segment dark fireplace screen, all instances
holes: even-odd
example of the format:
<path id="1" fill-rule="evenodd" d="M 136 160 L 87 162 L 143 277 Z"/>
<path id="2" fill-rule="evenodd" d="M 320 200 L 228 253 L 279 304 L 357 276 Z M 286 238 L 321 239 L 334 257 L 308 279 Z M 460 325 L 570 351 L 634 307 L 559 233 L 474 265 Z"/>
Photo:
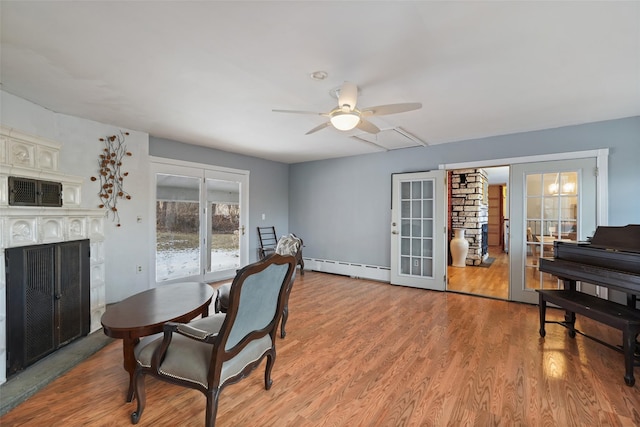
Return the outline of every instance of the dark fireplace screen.
<path id="1" fill-rule="evenodd" d="M 482 223 L 482 231 L 481 229 L 482 235 L 482 242 L 481 246 L 482 254 L 483 258 L 488 252 L 488 223 L 484 223 L 483 225 Z"/>
<path id="2" fill-rule="evenodd" d="M 74 340 L 89 333 L 90 327 L 90 250 L 89 239 L 67 242 L 5 249 L 7 295 L 7 377 L 34 363 L 52 352 Z"/>

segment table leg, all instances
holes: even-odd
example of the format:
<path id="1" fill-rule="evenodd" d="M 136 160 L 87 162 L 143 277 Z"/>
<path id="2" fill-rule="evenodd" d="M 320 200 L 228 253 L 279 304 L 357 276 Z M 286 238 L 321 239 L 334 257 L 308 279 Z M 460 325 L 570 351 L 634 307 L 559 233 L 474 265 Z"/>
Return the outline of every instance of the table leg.
<path id="1" fill-rule="evenodd" d="M 124 369 L 128 372 L 129 376 L 129 385 L 127 394 L 126 399 L 127 402 L 132 402 L 134 395 L 134 375 L 136 364 L 134 349 L 135 345 L 139 342 L 139 338 L 131 338 L 127 337 L 123 339 L 123 365 Z"/>
<path id="2" fill-rule="evenodd" d="M 545 301 L 544 296 L 541 292 L 539 295 L 539 308 L 540 326 L 539 333 L 541 337 L 545 337 L 546 333 L 545 329 L 546 317 L 546 299 Z"/>
<path id="3" fill-rule="evenodd" d="M 568 329 L 568 333 L 569 337 L 574 338 L 575 338 L 576 334 L 575 326 L 576 318 L 576 313 L 568 310 L 566 311 L 565 312 L 565 319 L 564 323 L 565 325 Z"/>
<path id="4" fill-rule="evenodd" d="M 626 326 L 623 330 L 623 348 L 625 363 L 625 374 L 624 378 L 626 385 L 632 387 L 635 383 L 635 379 L 633 374 L 634 366 L 636 340 L 635 337 L 638 332 L 637 326 L 636 328 L 631 328 L 630 326 Z"/>

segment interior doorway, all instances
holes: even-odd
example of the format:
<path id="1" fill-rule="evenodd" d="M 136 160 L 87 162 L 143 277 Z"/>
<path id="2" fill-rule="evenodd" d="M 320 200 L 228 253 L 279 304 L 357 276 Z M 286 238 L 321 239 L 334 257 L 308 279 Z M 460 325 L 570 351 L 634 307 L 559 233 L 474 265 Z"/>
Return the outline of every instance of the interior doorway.
<path id="1" fill-rule="evenodd" d="M 537 259 L 535 255 L 528 256 L 535 248 L 539 257 L 544 251 L 545 246 L 553 246 L 553 239 L 561 239 L 574 233 L 569 222 L 576 220 L 576 240 L 586 240 L 597 226 L 608 225 L 608 149 L 595 150 L 532 156 L 440 165 L 440 169 L 450 171 L 481 168 L 487 169 L 502 165 L 510 165 L 509 177 L 507 181 L 506 198 L 509 213 L 505 217 L 505 243 L 504 252 L 509 278 L 502 281 L 508 284 L 507 297 L 490 294 L 490 288 L 481 290 L 472 286 L 474 281 L 485 282 L 491 281 L 491 277 L 485 277 L 481 268 L 474 268 L 473 273 L 467 272 L 467 266 L 463 267 L 464 273 L 447 268 L 447 290 L 488 296 L 516 301 L 536 303 L 529 296 L 534 295 L 533 288 L 527 287 L 523 278 L 527 267 L 537 270 L 532 261 Z M 547 198 L 527 193 L 529 186 L 515 179 L 516 173 L 514 169 L 528 165 L 541 168 L 546 164 L 554 170 L 544 171 L 554 178 L 543 187 L 553 194 Z M 596 178 L 594 182 L 584 188 L 583 195 L 588 195 L 588 201 L 578 196 L 580 207 L 574 208 L 573 193 L 569 194 L 570 185 L 586 185 L 582 179 L 587 177 Z M 556 202 L 560 208 L 547 211 L 535 208 L 538 198 L 544 202 L 541 206 L 554 206 Z M 534 235 L 535 221 L 543 220 L 546 229 Z M 571 181 L 571 173 L 564 173 L 580 170 L 579 174 L 581 181 L 575 183 Z M 473 263 L 480 262 L 477 253 L 472 253 Z M 583 166 L 581 160 L 591 159 L 590 166 Z M 525 211 L 527 220 L 531 218 L 531 225 L 525 226 Z M 534 239 L 530 241 L 528 235 L 529 226 Z M 600 288 L 600 296 L 606 298 L 606 293 Z M 582 165 L 575 168 L 572 162 L 577 161 Z M 451 231 L 453 225 L 450 219 L 448 230 Z M 541 179 L 543 183 L 547 178 L 545 174 Z M 546 284 L 544 276 L 539 282 Z M 450 181 L 451 195 L 454 186 Z M 450 213 L 454 208 L 453 203 L 449 208 Z M 585 204 L 589 204 L 589 209 L 585 210 Z M 533 208 L 529 209 L 529 200 Z M 459 281 L 452 280 L 457 276 Z M 561 208 L 568 203 L 567 208 Z"/>
<path id="2" fill-rule="evenodd" d="M 456 169 L 448 171 L 449 179 L 449 201 L 448 218 L 451 234 L 449 243 L 453 237 L 453 230 L 464 228 L 465 239 L 469 241 L 469 249 L 463 267 L 454 262 L 450 254 L 447 269 L 447 290 L 502 299 L 509 300 L 509 233 L 508 198 L 509 166 L 498 166 L 494 167 Z"/>

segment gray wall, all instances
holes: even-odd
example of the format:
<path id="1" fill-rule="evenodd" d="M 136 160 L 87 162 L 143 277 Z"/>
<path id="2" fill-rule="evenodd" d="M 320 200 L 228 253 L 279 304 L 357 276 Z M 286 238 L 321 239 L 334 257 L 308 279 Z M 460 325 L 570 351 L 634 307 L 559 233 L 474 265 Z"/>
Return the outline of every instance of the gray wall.
<path id="1" fill-rule="evenodd" d="M 432 170 L 438 168 L 439 164 L 477 161 L 609 148 L 609 225 L 623 225 L 640 222 L 640 117 L 623 119 L 444 144 L 329 160 L 302 163 L 291 165 L 289 185 L 289 229 L 303 238 L 305 243 L 305 257 L 310 257 L 381 266 L 390 266 L 390 198 L 392 173 Z"/>
<path id="2" fill-rule="evenodd" d="M 150 136 L 149 141 L 149 154 L 153 156 L 223 167 L 249 171 L 249 222 L 247 230 L 250 238 L 249 263 L 257 260 L 258 237 L 256 226 L 275 226 L 278 235 L 288 234 L 289 230 L 289 212 L 288 195 L 289 165 L 282 163 L 241 155 L 208 148 Z M 266 216 L 262 221 L 262 214 Z"/>
<path id="3" fill-rule="evenodd" d="M 110 303 L 119 301 L 131 295 L 148 289 L 150 285 L 149 251 L 153 250 L 149 237 L 147 217 L 149 210 L 148 190 L 149 186 L 148 134 L 136 131 L 55 112 L 0 90 L 0 120 L 3 125 L 34 135 L 52 140 L 61 145 L 59 164 L 59 172 L 83 178 L 81 204 L 83 208 L 96 209 L 100 202 L 98 183 L 90 181 L 90 177 L 98 172 L 98 156 L 104 147 L 99 138 L 115 134 L 122 130 L 130 133 L 126 140 L 127 149 L 134 155 L 125 159 L 123 168 L 130 173 L 124 182 L 125 188 L 132 198 L 117 204 L 122 226 L 118 227 L 110 217 L 104 221 L 105 284 L 106 302 Z M 137 266 L 143 266 L 143 273 L 136 273 Z M 139 216 L 142 222 L 136 221 Z"/>
<path id="4" fill-rule="evenodd" d="M 640 222 L 640 117 L 624 119 L 419 148 L 330 160 L 289 165 L 148 136 L 133 130 L 127 140 L 128 148 L 135 153 L 126 165 L 132 176 L 126 187 L 135 196 L 121 208 L 122 228 L 106 220 L 106 299 L 109 304 L 148 288 L 153 282 L 148 274 L 147 254 L 151 250 L 146 220 L 149 204 L 148 155 L 207 164 L 250 171 L 249 231 L 251 261 L 256 259 L 257 238 L 256 225 L 274 225 L 279 235 L 292 232 L 301 236 L 305 243 L 305 256 L 382 266 L 389 266 L 390 179 L 391 173 L 435 169 L 440 164 L 604 148 L 609 148 L 609 225 L 621 225 Z M 84 176 L 83 206 L 94 207 L 98 201 L 95 187 L 88 178 L 95 173 L 97 152 L 101 149 L 97 138 L 117 132 L 120 128 L 53 112 L 0 90 L 1 121 L 3 125 L 55 140 L 62 144 L 60 172 Z M 142 275 L 135 272 L 136 265 L 147 265 Z M 136 221 L 137 216 L 144 218 L 142 224 Z"/>

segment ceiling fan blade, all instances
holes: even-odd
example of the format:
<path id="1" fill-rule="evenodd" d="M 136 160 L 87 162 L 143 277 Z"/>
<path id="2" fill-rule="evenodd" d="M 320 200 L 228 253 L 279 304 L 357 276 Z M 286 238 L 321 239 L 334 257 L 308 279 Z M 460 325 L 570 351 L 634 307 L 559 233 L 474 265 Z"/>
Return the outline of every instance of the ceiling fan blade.
<path id="1" fill-rule="evenodd" d="M 344 112 L 352 111 L 355 109 L 357 101 L 358 89 L 356 85 L 350 82 L 345 81 L 342 86 L 339 93 L 338 103 L 340 108 L 343 108 Z M 344 106 L 348 106 L 348 111 L 345 111 Z"/>
<path id="2" fill-rule="evenodd" d="M 379 133 L 381 131 L 380 130 L 377 126 L 370 122 L 362 118 L 361 119 L 357 126 L 355 127 L 357 128 L 368 133 L 375 134 Z"/>
<path id="3" fill-rule="evenodd" d="M 362 114 L 367 116 L 380 115 L 394 114 L 404 112 L 416 110 L 422 108 L 422 103 L 399 103 L 397 104 L 392 104 L 376 106 L 372 107 L 368 107 L 361 110 Z"/>
<path id="4" fill-rule="evenodd" d="M 306 135 L 308 135 L 314 133 L 327 127 L 331 125 L 331 123 L 330 122 L 326 122 L 312 129 L 305 134 Z"/>
<path id="5" fill-rule="evenodd" d="M 310 111 L 294 110 L 285 110 L 273 109 L 272 112 L 283 113 L 305 114 L 326 116 L 328 114 L 326 113 L 314 112 Z"/>

